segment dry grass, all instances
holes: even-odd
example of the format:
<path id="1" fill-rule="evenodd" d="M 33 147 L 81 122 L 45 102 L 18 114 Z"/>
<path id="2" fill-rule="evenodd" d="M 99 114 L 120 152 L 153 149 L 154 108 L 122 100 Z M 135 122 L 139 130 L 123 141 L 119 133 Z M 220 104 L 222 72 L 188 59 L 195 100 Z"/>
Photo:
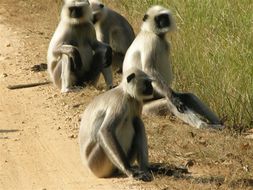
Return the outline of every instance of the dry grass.
<path id="1" fill-rule="evenodd" d="M 226 124 L 235 128 L 241 127 L 242 128 L 253 127 L 253 35 L 253 2 L 249 0 L 244 1 L 226 0 L 217 1 L 199 0 L 194 0 L 190 1 L 182 0 L 178 1 L 174 0 L 147 0 L 143 1 L 123 0 L 104 0 L 109 7 L 114 7 L 120 12 L 127 17 L 138 33 L 142 18 L 147 8 L 154 4 L 161 4 L 171 9 L 175 16 L 178 28 L 177 32 L 170 37 L 172 45 L 172 59 L 175 76 L 174 88 L 180 91 L 186 91 L 193 92 L 212 107 L 212 109 L 219 114 L 221 118 L 226 118 Z"/>

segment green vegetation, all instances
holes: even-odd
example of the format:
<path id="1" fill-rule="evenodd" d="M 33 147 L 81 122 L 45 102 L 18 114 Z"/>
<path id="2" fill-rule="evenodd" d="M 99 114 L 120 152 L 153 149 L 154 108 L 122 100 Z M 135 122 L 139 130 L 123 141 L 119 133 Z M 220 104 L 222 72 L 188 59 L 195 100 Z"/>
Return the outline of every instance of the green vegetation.
<path id="1" fill-rule="evenodd" d="M 106 0 L 107 5 L 116 7 L 119 12 L 123 13 L 134 26 L 136 31 L 138 31 L 143 16 L 148 7 L 154 4 L 158 4 L 163 5 L 171 9 L 175 16 L 178 28 L 177 32 L 169 37 L 172 45 L 172 60 L 175 77 L 174 84 L 174 88 L 180 91 L 186 91 L 194 93 L 211 106 L 212 109 L 218 113 L 221 118 L 226 118 L 226 125 L 232 126 L 238 128 L 253 127 L 253 10 L 253 0 L 247 0 L 240 1 L 232 0 L 217 0 L 213 1 L 207 0 L 143 0 L 139 1 L 129 0 Z"/>

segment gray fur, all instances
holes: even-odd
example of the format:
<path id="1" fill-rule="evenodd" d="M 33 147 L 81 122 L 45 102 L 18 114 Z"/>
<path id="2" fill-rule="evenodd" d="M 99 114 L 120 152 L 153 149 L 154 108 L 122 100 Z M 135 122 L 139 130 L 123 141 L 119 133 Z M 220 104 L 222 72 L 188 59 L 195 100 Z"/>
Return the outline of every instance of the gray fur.
<path id="1" fill-rule="evenodd" d="M 61 89 L 62 92 L 67 92 L 77 85 L 85 83 L 90 83 L 95 84 L 97 80 L 99 75 L 104 68 L 104 63 L 107 58 L 106 53 L 109 47 L 101 42 L 97 41 L 94 27 L 91 21 L 91 11 L 89 6 L 89 2 L 84 0 L 65 0 L 62 10 L 61 15 L 61 19 L 58 25 L 49 45 L 47 57 L 48 69 L 49 74 L 51 79 L 56 86 Z M 82 17 L 78 18 L 71 18 L 69 11 L 69 7 L 73 6 L 77 6 L 82 7 L 83 12 Z M 106 81 L 109 88 L 113 86 L 112 81 Z M 96 67 L 92 66 L 95 64 L 98 66 Z"/>
<path id="2" fill-rule="evenodd" d="M 203 103 L 194 95 L 189 93 L 176 93 L 170 88 L 173 78 L 170 57 L 170 44 L 166 39 L 166 34 L 175 30 L 176 26 L 175 22 L 170 11 L 163 7 L 157 5 L 150 8 L 144 16 L 143 22 L 140 33 L 136 37 L 126 54 L 123 65 L 123 73 L 132 68 L 137 68 L 143 71 L 153 79 L 154 95 L 152 99 L 147 100 L 144 106 L 143 113 L 148 114 L 156 114 L 162 112 L 167 112 L 165 108 L 182 120 L 190 125 L 199 128 L 206 127 L 210 127 L 218 128 L 222 127 L 218 117 Z M 167 15 L 170 21 L 168 26 L 160 28 L 158 28 L 155 19 L 161 15 Z M 210 122 L 210 124 L 200 118 L 202 117 Z"/>
<path id="3" fill-rule="evenodd" d="M 82 117 L 79 135 L 80 151 L 82 160 L 86 166 L 95 176 L 104 178 L 112 176 L 115 171 L 119 170 L 128 176 L 145 181 L 149 181 L 153 179 L 148 169 L 149 167 L 148 156 L 148 151 L 146 135 L 144 125 L 141 118 L 142 106 L 142 102 L 145 95 L 141 94 L 145 88 L 145 81 L 149 81 L 151 82 L 147 75 L 140 71 L 136 70 L 132 70 L 124 76 L 123 80 L 119 86 L 95 98 L 87 107 Z M 139 169 L 135 169 L 130 165 L 137 159 L 139 165 Z M 133 73 L 137 76 L 127 83 L 127 76 Z"/>

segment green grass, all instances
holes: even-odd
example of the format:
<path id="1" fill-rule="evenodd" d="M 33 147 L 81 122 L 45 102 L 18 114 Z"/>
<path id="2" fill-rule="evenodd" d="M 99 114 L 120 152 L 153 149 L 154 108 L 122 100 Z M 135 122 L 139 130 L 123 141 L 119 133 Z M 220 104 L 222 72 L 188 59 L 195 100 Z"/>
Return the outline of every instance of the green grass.
<path id="1" fill-rule="evenodd" d="M 126 0 L 107 0 L 106 2 L 109 7 L 113 5 L 117 10 L 127 17 L 130 22 L 135 27 L 135 31 L 139 31 L 140 24 L 143 16 L 148 7 L 154 4 L 161 4 L 171 9 L 174 14 L 178 28 L 177 32 L 169 37 L 172 45 L 172 60 L 175 77 L 174 84 L 174 88 L 181 91 L 193 92 L 211 107 L 221 117 L 227 117 L 226 125 L 237 127 L 253 127 L 253 10 L 253 0 L 247 0 L 240 1 L 232 0 L 217 0 L 213 1 L 207 0 L 144 0 L 140 1 Z"/>

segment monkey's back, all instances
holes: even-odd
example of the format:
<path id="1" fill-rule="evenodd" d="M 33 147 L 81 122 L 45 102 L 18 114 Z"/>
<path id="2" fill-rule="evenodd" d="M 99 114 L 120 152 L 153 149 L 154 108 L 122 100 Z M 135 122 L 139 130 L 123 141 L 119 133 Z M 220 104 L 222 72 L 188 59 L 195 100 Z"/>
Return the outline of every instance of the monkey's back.
<path id="1" fill-rule="evenodd" d="M 116 134 L 117 138 L 123 149 L 126 154 L 130 148 L 131 144 L 129 141 L 134 137 L 134 130 L 132 122 L 129 118 L 133 118 L 135 115 L 139 117 L 141 112 L 140 104 L 138 103 L 127 95 L 125 95 L 123 90 L 121 86 L 118 87 L 98 96 L 94 98 L 92 102 L 88 105 L 83 114 L 80 127 L 79 137 L 80 147 L 82 152 L 91 144 L 97 143 L 97 136 L 99 129 L 100 131 L 101 126 L 105 119 L 112 119 L 112 122 L 118 123 L 118 126 L 116 130 Z"/>
<path id="2" fill-rule="evenodd" d="M 105 33 L 109 33 L 109 43 L 113 50 L 113 51 L 125 54 L 128 48 L 131 44 L 133 41 L 135 37 L 134 31 L 132 27 L 128 21 L 121 15 L 115 11 L 109 8 L 107 8 L 107 18 L 102 21 L 96 28 L 98 38 L 98 40 L 100 35 L 104 35 Z"/>
<path id="3" fill-rule="evenodd" d="M 123 108 L 124 100 L 123 95 L 123 91 L 118 87 L 116 88 L 111 90 L 99 95 L 99 96 L 95 97 L 86 108 L 82 116 L 82 118 L 80 128 L 80 134 L 82 137 L 85 133 L 86 134 L 94 139 L 95 141 L 96 137 L 97 130 L 99 130 L 108 112 L 121 112 Z"/>

